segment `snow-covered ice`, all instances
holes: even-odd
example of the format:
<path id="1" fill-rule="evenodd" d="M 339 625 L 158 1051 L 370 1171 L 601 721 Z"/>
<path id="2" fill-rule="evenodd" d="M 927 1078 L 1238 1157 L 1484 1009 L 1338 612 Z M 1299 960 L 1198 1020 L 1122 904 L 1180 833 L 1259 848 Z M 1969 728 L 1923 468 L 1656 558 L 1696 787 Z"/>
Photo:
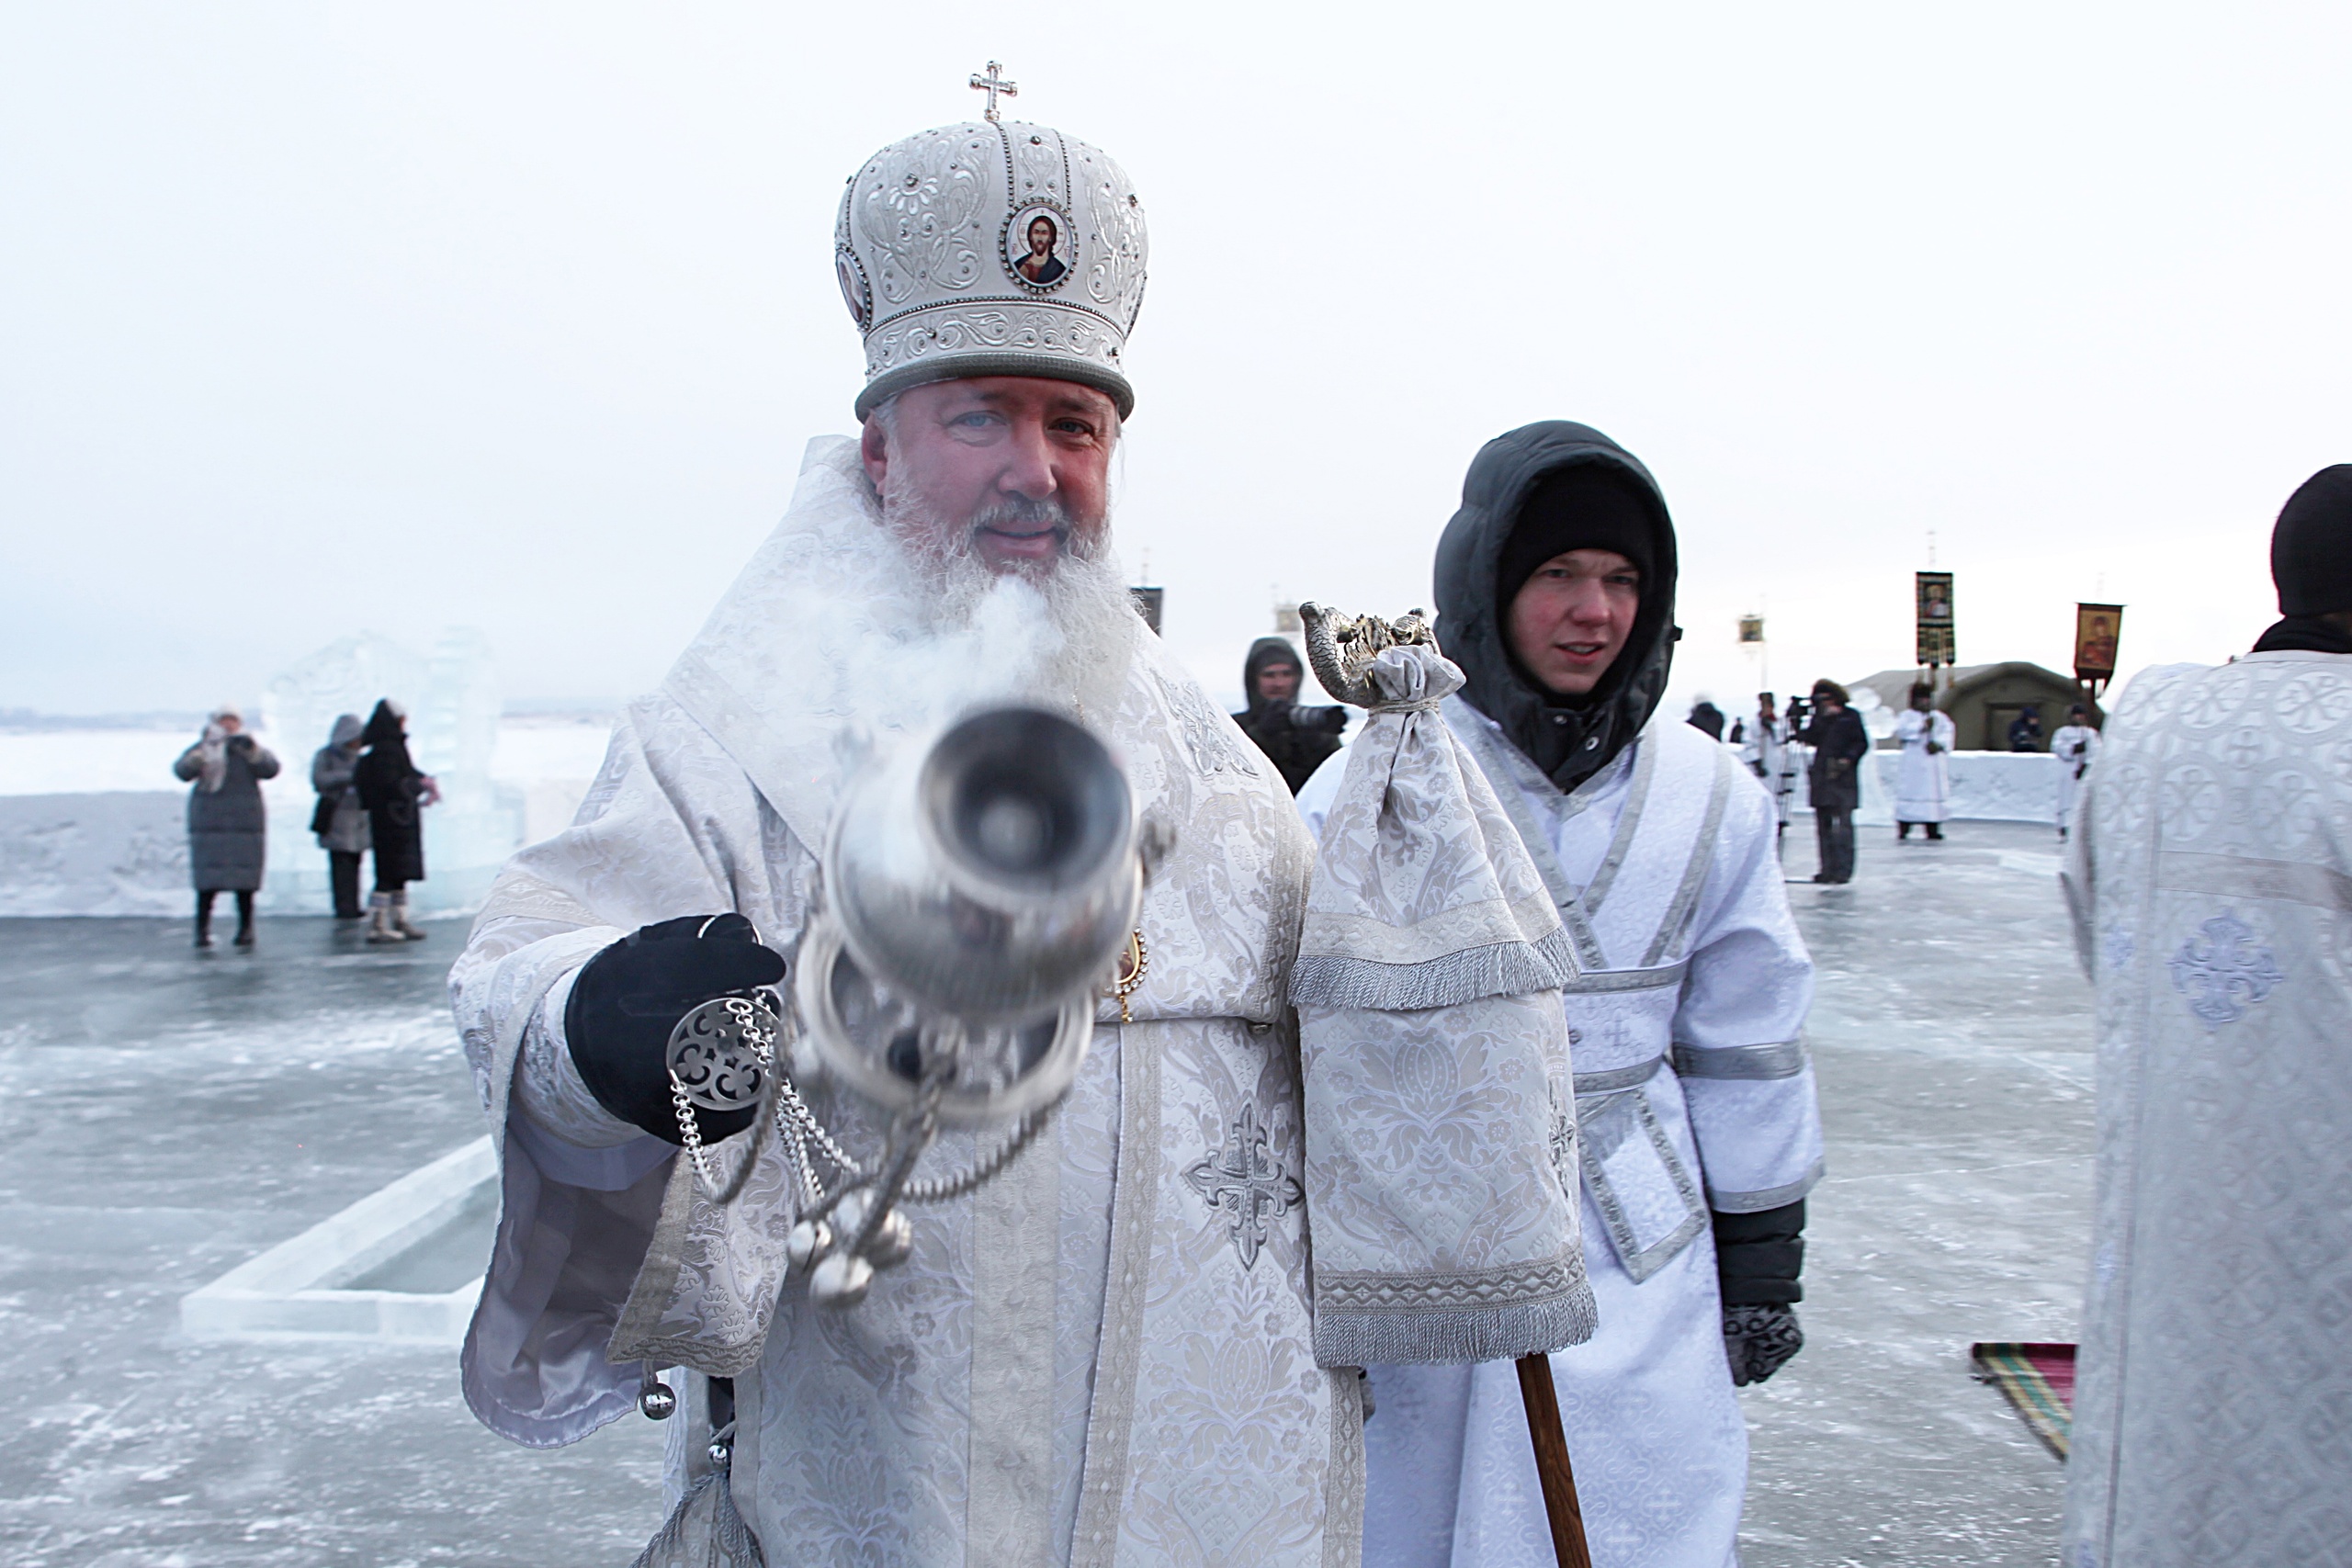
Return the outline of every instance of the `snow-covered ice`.
<path id="1" fill-rule="evenodd" d="M 570 1450 L 530 1452 L 492 1438 L 464 1411 L 448 1350 L 356 1343 L 275 1346 L 190 1341 L 178 1325 L 185 1293 L 481 1134 L 478 1114 L 441 994 L 457 930 L 392 951 L 368 949 L 324 919 L 267 919 L 256 953 L 191 953 L 179 920 L 0 920 L 0 1332 L 17 1351 L 8 1422 L 0 1425 L 0 1561 L 53 1568 L 446 1562 L 524 1567 L 628 1562 L 660 1520 L 660 1427 L 632 1416 Z M 1823 978 L 1810 1032 L 1823 1092 L 1830 1173 L 1811 1201 L 1804 1352 L 1770 1383 L 1742 1394 L 1756 1452 L 1742 1554 L 1749 1568 L 2051 1564 L 2063 1469 L 1965 1364 L 1970 1340 L 2073 1338 L 2086 1249 L 2091 1132 L 2089 1010 L 2049 874 L 2047 829 L 1963 822 L 1939 846 L 1866 832 L 1853 885 L 1790 888 Z M 1810 875 L 1810 833 L 1790 832 L 1790 875 Z"/>

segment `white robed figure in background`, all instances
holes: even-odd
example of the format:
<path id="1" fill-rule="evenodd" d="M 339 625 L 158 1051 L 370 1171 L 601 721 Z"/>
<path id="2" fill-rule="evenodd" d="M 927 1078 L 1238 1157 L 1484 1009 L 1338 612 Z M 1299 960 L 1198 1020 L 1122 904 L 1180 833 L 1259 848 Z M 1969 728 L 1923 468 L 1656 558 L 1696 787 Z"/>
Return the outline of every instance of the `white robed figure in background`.
<path id="1" fill-rule="evenodd" d="M 2059 771 L 2056 812 L 2057 831 L 2062 841 L 2067 840 L 2086 773 L 2097 758 L 2100 744 L 2100 732 L 2090 725 L 2086 705 L 2077 703 L 2069 708 L 2069 722 L 2052 733 L 2050 752 L 2057 761 Z"/>
<path id="2" fill-rule="evenodd" d="M 2289 501 L 2273 536 L 2272 559 L 2283 616 L 2247 654 L 2221 668 L 2160 667 L 2137 676 L 2115 708 L 2066 860 L 2065 882 L 2080 956 L 2098 991 L 2098 1156 L 2093 1257 L 2085 1304 L 2061 1558 L 2066 1568 L 2264 1568 L 2346 1561 L 2344 1498 L 2352 1492 L 2352 1356 L 2346 1353 L 2346 1303 L 2352 1303 L 2352 1066 L 2346 1061 L 2352 938 L 2352 464 L 2322 470 Z"/>
<path id="3" fill-rule="evenodd" d="M 1747 1438 L 1734 1386 L 1770 1376 L 1797 1348 L 1804 1197 L 1823 1171 L 1813 1074 L 1800 1037 L 1812 996 L 1812 965 L 1788 910 L 1770 798 L 1727 750 L 1688 725 L 1654 716 L 1672 650 L 1675 536 L 1657 483 L 1633 457 L 1588 426 L 1547 422 L 1491 441 L 1475 461 L 1437 557 L 1438 637 L 1468 682 L 1442 710 L 1528 846 L 1576 945 L 1581 972 L 1566 994 L 1584 1179 L 1583 1244 L 1600 1320 L 1593 1338 L 1551 1357 L 1592 1558 L 1598 1568 L 1725 1568 L 1733 1562 L 1747 1477 Z M 1374 1366 L 1365 1548 L 1367 1568 L 1550 1568 L 1555 1560 L 1514 1367 L 1498 1359 L 1467 1366 Z M 1345 752 L 1309 780 L 1298 806 L 1318 836 L 1344 772 Z"/>
<path id="4" fill-rule="evenodd" d="M 1924 826 L 1928 840 L 1941 840 L 1941 824 L 1949 816 L 1950 757 L 1957 734 L 1951 716 L 1933 708 L 1933 688 L 1923 682 L 1912 685 L 1907 709 L 1896 717 L 1894 735 L 1901 748 L 1894 812 L 1899 840 L 1907 840 L 1913 825 Z"/>
<path id="5" fill-rule="evenodd" d="M 1791 744 L 1791 729 L 1787 718 L 1778 710 L 1773 693 L 1758 693 L 1757 712 L 1747 717 L 1743 736 L 1745 761 L 1773 800 L 1777 839 L 1784 833 L 1790 818 L 1795 785 L 1797 760 Z"/>

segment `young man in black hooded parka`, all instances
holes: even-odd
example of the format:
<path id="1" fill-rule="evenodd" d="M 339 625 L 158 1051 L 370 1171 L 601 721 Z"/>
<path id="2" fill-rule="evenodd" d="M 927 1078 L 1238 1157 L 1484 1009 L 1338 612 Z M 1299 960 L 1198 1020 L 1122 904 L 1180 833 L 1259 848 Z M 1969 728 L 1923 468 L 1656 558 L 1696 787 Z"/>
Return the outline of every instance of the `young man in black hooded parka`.
<path id="1" fill-rule="evenodd" d="M 1725 1568 L 1732 1563 L 1747 1476 L 1747 1435 L 1733 1387 L 1769 1377 L 1797 1350 L 1804 1198 L 1823 1169 L 1814 1079 L 1800 1037 L 1812 996 L 1813 966 L 1788 911 L 1770 796 L 1728 750 L 1685 723 L 1654 717 L 1672 656 L 1676 539 L 1659 486 L 1634 457 L 1588 426 L 1549 422 L 1510 432 L 1481 450 L 1438 549 L 1434 581 L 1442 648 L 1468 677 L 1444 715 L 1495 787 L 1559 905 L 1582 972 L 1566 995 L 1583 1165 L 1585 1261 L 1599 1303 L 1598 1334 L 1551 1358 L 1596 1568 Z M 1546 1568 L 1555 1560 L 1513 1367 L 1500 1364 L 1371 1368 L 1378 1416 L 1367 1427 L 1366 1568 Z M 1340 773 L 1326 766 L 1300 795 L 1301 810 L 1318 833 Z"/>

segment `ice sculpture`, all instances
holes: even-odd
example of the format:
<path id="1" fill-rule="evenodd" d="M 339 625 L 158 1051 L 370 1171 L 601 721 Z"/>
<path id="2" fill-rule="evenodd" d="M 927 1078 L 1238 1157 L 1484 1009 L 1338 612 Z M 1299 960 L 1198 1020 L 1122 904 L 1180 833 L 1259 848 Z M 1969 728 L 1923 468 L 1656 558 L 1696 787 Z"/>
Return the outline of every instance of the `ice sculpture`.
<path id="1" fill-rule="evenodd" d="M 275 913 L 321 913 L 331 907 L 327 860 L 308 829 L 315 797 L 309 784 L 309 761 L 342 712 L 366 717 L 379 699 L 389 696 L 407 709 L 412 757 L 440 784 L 443 799 L 424 813 L 425 882 L 413 886 L 410 905 L 420 914 L 460 912 L 479 906 L 500 864 L 521 844 L 521 803 L 491 777 L 500 708 L 493 661 L 484 635 L 471 627 L 445 630 L 428 659 L 373 632 L 343 638 L 297 662 L 272 681 L 264 702 L 264 739 L 285 762 L 283 773 L 267 787 L 269 809 L 268 869 L 262 907 Z"/>

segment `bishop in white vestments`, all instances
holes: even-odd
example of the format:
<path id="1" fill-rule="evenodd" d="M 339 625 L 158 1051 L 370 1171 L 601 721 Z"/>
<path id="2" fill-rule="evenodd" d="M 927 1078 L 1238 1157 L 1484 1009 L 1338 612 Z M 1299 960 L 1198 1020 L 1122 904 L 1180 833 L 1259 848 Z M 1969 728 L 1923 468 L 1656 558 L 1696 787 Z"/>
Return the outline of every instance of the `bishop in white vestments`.
<path id="1" fill-rule="evenodd" d="M 2098 1154 L 2092 1264 L 2086 1294 L 2060 1561 L 2068 1568 L 2267 1568 L 2350 1560 L 2344 1501 L 2352 1492 L 2352 1361 L 2345 1338 L 2352 1298 L 2352 1067 L 2346 1055 L 2352 1001 L 2352 464 L 2314 475 L 2281 512 L 2271 552 L 2282 617 L 2246 655 L 2221 667 L 2152 668 L 2134 680 L 2109 717 L 2105 751 L 2089 783 L 2064 874 L 2081 959 L 2098 994 Z"/>
<path id="2" fill-rule="evenodd" d="M 1596 1568 L 1729 1568 L 1744 1499 L 1748 1444 L 1734 1386 L 1768 1377 L 1796 1351 L 1805 1196 L 1822 1173 L 1822 1143 L 1811 1066 L 1802 1039 L 1814 971 L 1787 907 L 1771 799 L 1728 751 L 1686 724 L 1656 718 L 1674 638 L 1675 536 L 1661 493 L 1646 469 L 1603 434 L 1579 424 L 1546 422 L 1491 441 L 1475 461 L 1436 558 L 1437 635 L 1468 682 L 1442 711 L 1520 832 L 1574 942 L 1580 972 L 1566 989 L 1584 1186 L 1583 1242 L 1599 1330 L 1551 1359 Z M 1498 1359 L 1472 1365 L 1374 1367 L 1364 1562 L 1378 1568 L 1551 1568 L 1554 1553 L 1514 1367 Z M 1318 837 L 1343 766 L 1337 759 L 1310 780 L 1298 803 Z"/>
<path id="3" fill-rule="evenodd" d="M 461 1358 L 466 1398 L 490 1428 L 521 1443 L 554 1447 L 671 1398 L 649 1375 L 681 1366 L 670 1460 L 673 1496 L 710 1472 L 714 1435 L 729 1439 L 728 1561 L 932 1568 L 1353 1563 L 1364 1492 L 1360 1375 L 1315 1363 L 1303 1206 L 1300 1089 L 1286 992 L 1314 852 L 1282 780 L 1133 614 L 1106 536 L 1108 462 L 1133 398 L 1120 358 L 1144 289 L 1144 219 L 1125 175 L 1102 152 L 1049 128 L 990 118 L 916 135 L 879 152 L 853 176 L 840 212 L 836 269 L 868 355 L 862 439 L 811 442 L 789 510 L 656 693 L 631 705 L 572 829 L 516 856 L 498 881 L 451 979 L 457 1013 L 503 1166 L 503 1206 L 488 1280 Z M 813 1133 L 741 1134 L 752 1111 L 703 1117 L 717 1187 L 695 1179 L 662 1072 L 660 1042 L 695 998 L 776 982 L 811 921 L 827 823 L 859 761 L 982 703 L 1013 699 L 1076 714 L 1116 749 L 1141 818 L 1173 829 L 1138 917 L 1149 965 L 1130 997 L 1101 1003 L 1092 1051 L 1044 1134 L 978 1190 L 910 1207 L 912 1252 L 849 1312 L 815 1305 L 788 1245 Z M 1050 281 L 1016 274 L 1002 238 L 1021 212 L 1057 212 L 1069 267 Z M 851 1159 L 873 1157 L 885 1118 L 810 1079 L 807 1104 Z M 971 1165 L 1001 1134 L 948 1131 L 918 1173 Z"/>

